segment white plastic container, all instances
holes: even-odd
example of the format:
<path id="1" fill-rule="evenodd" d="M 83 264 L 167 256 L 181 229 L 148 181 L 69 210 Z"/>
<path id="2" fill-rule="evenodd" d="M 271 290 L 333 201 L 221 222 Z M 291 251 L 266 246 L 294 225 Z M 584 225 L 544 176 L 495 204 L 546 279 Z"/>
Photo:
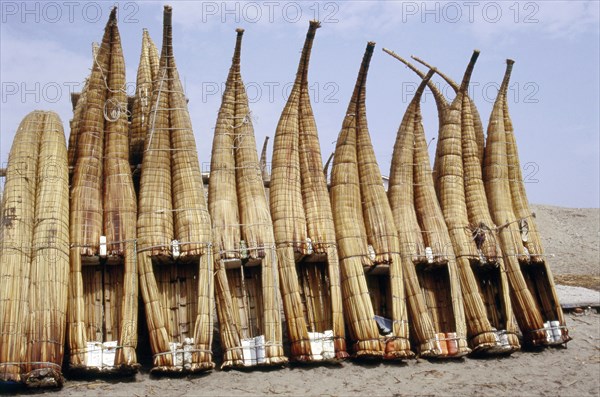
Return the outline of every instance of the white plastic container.
<path id="1" fill-rule="evenodd" d="M 310 255 L 314 253 L 314 249 L 313 247 L 312 240 L 309 238 L 307 238 L 306 241 L 306 247 L 307 255 Z"/>
<path id="2" fill-rule="evenodd" d="M 255 350 L 256 363 L 259 364 L 264 364 L 266 361 L 265 355 L 266 355 L 265 343 L 265 339 L 264 335 L 261 335 L 254 338 Z"/>
<path id="3" fill-rule="evenodd" d="M 180 256 L 180 245 L 178 241 L 179 240 L 174 239 L 171 243 L 171 247 L 172 257 L 176 259 L 177 258 Z"/>
<path id="4" fill-rule="evenodd" d="M 192 362 L 192 352 L 194 345 L 194 339 L 192 338 L 185 338 L 183 345 L 183 363 L 184 367 L 188 367 L 191 366 Z"/>
<path id="5" fill-rule="evenodd" d="M 554 340 L 554 338 L 550 323 L 549 321 L 548 321 L 544 323 L 544 329 L 546 334 L 546 338 L 548 342 L 553 342 Z"/>
<path id="6" fill-rule="evenodd" d="M 99 256 L 102 257 L 106 257 L 107 255 L 107 240 L 106 236 L 100 236 L 99 245 Z"/>
<path id="7" fill-rule="evenodd" d="M 181 344 L 177 342 L 169 342 L 169 346 L 172 353 L 173 359 L 173 365 L 176 366 L 182 366 L 183 364 L 183 358 L 181 354 L 179 354 L 179 350 L 181 349 Z"/>
<path id="8" fill-rule="evenodd" d="M 101 354 L 102 358 L 102 366 L 112 367 L 115 363 L 116 351 L 117 345 L 117 341 L 110 341 L 102 344 L 102 350 Z"/>
<path id="9" fill-rule="evenodd" d="M 326 330 L 323 334 L 324 337 L 323 342 L 323 346 L 322 355 L 324 359 L 329 360 L 333 359 L 335 358 L 335 354 L 334 337 L 333 330 Z"/>
<path id="10" fill-rule="evenodd" d="M 553 341 L 556 342 L 561 342 L 562 340 L 562 334 L 559 321 L 551 321 L 550 324 L 552 331 L 553 337 Z"/>
<path id="11" fill-rule="evenodd" d="M 95 367 L 100 368 L 102 365 L 102 342 L 91 341 L 86 343 L 86 366 L 91 367 Z"/>
<path id="12" fill-rule="evenodd" d="M 323 333 L 315 332 L 308 332 L 309 340 L 310 340 L 311 352 L 313 360 L 323 360 L 323 337 L 324 337 Z"/>
<path id="13" fill-rule="evenodd" d="M 425 249 L 425 253 L 427 260 L 429 264 L 433 263 L 434 258 L 433 253 L 433 251 L 431 247 L 426 247 Z"/>
<path id="14" fill-rule="evenodd" d="M 374 249 L 372 245 L 369 244 L 367 248 L 368 248 L 368 250 L 369 258 L 372 260 L 370 261 L 374 261 L 376 257 L 376 254 Z"/>
<path id="15" fill-rule="evenodd" d="M 242 340 L 242 352 L 243 356 L 244 366 L 253 366 L 256 361 L 256 352 L 255 347 L 254 338 L 246 338 Z"/>

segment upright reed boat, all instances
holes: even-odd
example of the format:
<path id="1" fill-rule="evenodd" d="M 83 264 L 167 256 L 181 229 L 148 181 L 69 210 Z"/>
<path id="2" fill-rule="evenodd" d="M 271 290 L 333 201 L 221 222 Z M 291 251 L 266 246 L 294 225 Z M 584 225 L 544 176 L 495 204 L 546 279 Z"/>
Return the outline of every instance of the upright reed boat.
<path id="1" fill-rule="evenodd" d="M 438 146 L 436 153 L 435 172 L 438 194 L 441 200 L 457 260 L 465 305 L 469 342 L 474 354 L 508 354 L 520 348 L 513 312 L 508 281 L 495 226 L 489 210 L 482 174 L 483 144 L 483 132 L 477 108 L 467 93 L 468 79 L 480 52 L 475 51 L 460 86 L 448 77 L 434 68 L 455 90 L 457 94 L 453 102 L 449 103 L 439 93 L 434 96 L 442 113 Z M 402 60 L 414 70 L 413 66 Z M 426 63 L 417 58 L 420 63 Z"/>
<path id="2" fill-rule="evenodd" d="M 514 61 L 508 59 L 504 77 L 490 117 L 484 163 L 484 171 L 485 185 L 492 214 L 497 224 L 512 294 L 516 317 L 523 335 L 524 344 L 531 346 L 541 346 L 565 344 L 571 340 L 557 295 L 551 271 L 546 261 L 537 227 L 535 223 L 535 215 L 529 207 L 519 161 L 514 130 L 508 107 L 507 92 Z"/>
<path id="3" fill-rule="evenodd" d="M 370 357 L 390 359 L 403 359 L 413 357 L 414 353 L 410 349 L 409 330 L 400 244 L 389 205 L 367 126 L 365 99 L 367 74 L 375 43 L 368 42 L 352 96 L 337 142 L 333 161 L 331 183 L 331 195 L 340 260 L 345 313 L 352 342 L 352 352 L 357 357 Z M 414 277 L 411 282 L 416 283 Z"/>
<path id="4" fill-rule="evenodd" d="M 323 167 L 316 125 L 310 101 L 308 85 L 308 68 L 311 48 L 319 22 L 311 20 L 293 87 L 278 124 L 274 140 L 270 189 L 270 205 L 278 257 L 281 291 L 291 346 L 291 360 L 301 362 L 324 361 L 335 361 L 347 357 L 340 285 L 339 266 L 333 219 L 329 198 L 326 179 L 322 171 Z"/>
<path id="5" fill-rule="evenodd" d="M 140 181 L 137 250 L 139 263 L 140 287 L 144 302 L 153 358 L 152 373 L 189 373 L 205 371 L 214 368 L 211 349 L 213 326 L 214 272 L 211 222 L 207 207 L 197 151 L 186 100 L 175 62 L 172 44 L 172 10 L 170 6 L 164 6 L 163 39 L 158 80 L 153 86 L 148 132 L 145 140 Z"/>
<path id="6" fill-rule="evenodd" d="M 72 156 L 73 172 L 71 184 L 70 234 L 70 267 L 68 325 L 69 368 L 75 371 L 132 374 L 140 367 L 136 360 L 137 330 L 138 277 L 135 249 L 136 241 L 136 200 L 129 163 L 129 148 L 125 68 L 116 16 L 116 7 L 110 15 L 101 44 L 94 55 L 94 64 L 84 92 L 85 99 L 79 110 L 80 118 L 71 125 L 76 129 L 71 131 L 73 148 Z"/>
<path id="7" fill-rule="evenodd" d="M 8 162 L 0 215 L 0 341 L 0 389 L 3 383 L 21 382 L 30 387 L 59 387 L 63 384 L 62 367 L 65 335 L 69 270 L 69 205 L 67 151 L 62 122 L 55 112 L 35 111 L 28 114 L 22 121 L 15 135 Z"/>
<path id="8" fill-rule="evenodd" d="M 465 320 L 464 305 L 458 270 L 451 241 L 441 208 L 436 195 L 422 120 L 420 101 L 425 88 L 429 84 L 433 71 L 426 75 L 422 75 L 423 80 L 418 88 L 405 113 L 398 132 L 393 153 L 388 194 L 401 245 L 401 252 L 405 261 L 414 266 L 420 287 L 420 291 L 414 293 L 415 298 L 408 300 L 411 311 L 411 334 L 420 356 L 446 358 L 463 356 L 469 352 L 466 336 L 467 330 Z M 425 302 L 423 310 L 419 292 L 423 295 Z M 422 317 L 420 324 L 414 320 L 418 314 Z M 383 50 L 396 56 L 392 51 Z"/>
<path id="9" fill-rule="evenodd" d="M 277 257 L 272 223 L 263 183 L 262 169 L 258 157 L 248 100 L 240 72 L 240 59 L 243 29 L 237 29 L 236 45 L 215 129 L 212 150 L 208 203 L 210 215 L 212 219 L 215 255 L 215 291 L 221 339 L 224 350 L 223 368 L 256 366 L 281 365 L 287 363 L 282 344 L 281 304 L 279 299 Z"/>

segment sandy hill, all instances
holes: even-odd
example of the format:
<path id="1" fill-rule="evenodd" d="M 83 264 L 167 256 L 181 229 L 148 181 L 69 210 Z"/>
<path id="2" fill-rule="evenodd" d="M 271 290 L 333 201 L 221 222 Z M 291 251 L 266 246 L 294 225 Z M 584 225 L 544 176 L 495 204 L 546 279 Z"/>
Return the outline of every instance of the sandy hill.
<path id="1" fill-rule="evenodd" d="M 557 282 L 561 284 L 582 286 L 595 289 L 600 291 L 600 208 L 569 208 L 545 205 L 533 205 L 532 209 L 535 213 L 546 253 L 552 256 L 548 260 Z"/>

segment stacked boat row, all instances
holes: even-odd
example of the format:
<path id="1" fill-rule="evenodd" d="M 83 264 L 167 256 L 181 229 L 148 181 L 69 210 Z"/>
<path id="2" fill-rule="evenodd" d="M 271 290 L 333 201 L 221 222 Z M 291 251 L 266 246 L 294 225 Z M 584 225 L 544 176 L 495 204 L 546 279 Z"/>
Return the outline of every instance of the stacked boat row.
<path id="1" fill-rule="evenodd" d="M 129 101 L 125 91 L 125 70 L 115 10 L 111 13 L 101 44 L 94 48 L 92 69 L 83 92 L 75 99 L 68 153 L 58 115 L 37 110 L 26 117 L 19 128 L 9 158 L 2 208 L 0 251 L 0 382 L 24 382 L 32 386 L 56 386 L 62 383 L 63 342 L 66 332 L 69 369 L 82 372 L 131 374 L 137 371 L 138 300 L 141 294 L 153 358 L 153 373 L 203 372 L 214 368 L 212 345 L 215 296 L 224 368 L 284 364 L 283 311 L 289 344 L 289 359 L 298 362 L 338 361 L 350 356 L 388 359 L 461 357 L 468 354 L 508 354 L 520 348 L 519 328 L 525 345 L 540 346 L 567 343 L 570 339 L 524 189 L 506 96 L 513 61 L 509 61 L 484 140 L 483 123 L 466 89 L 479 53 L 474 53 L 460 85 L 422 61 L 429 70 L 426 74 L 388 49 L 384 50 L 419 74 L 423 80 L 403 117 L 397 136 L 387 193 L 368 132 L 365 103 L 367 74 L 375 43 L 368 43 L 334 153 L 330 184 L 325 173 L 308 88 L 308 65 L 318 22 L 310 22 L 295 81 L 275 133 L 271 175 L 266 175 L 264 153 L 259 160 L 246 91 L 240 73 L 242 30 L 238 28 L 234 53 L 214 133 L 207 201 L 189 114 L 173 53 L 171 7 L 165 6 L 161 55 L 145 30 L 134 101 Z M 427 86 L 434 93 L 439 113 L 439 140 L 432 171 L 421 119 L 420 98 Z M 438 72 L 457 92 L 450 104 L 430 80 Z"/>

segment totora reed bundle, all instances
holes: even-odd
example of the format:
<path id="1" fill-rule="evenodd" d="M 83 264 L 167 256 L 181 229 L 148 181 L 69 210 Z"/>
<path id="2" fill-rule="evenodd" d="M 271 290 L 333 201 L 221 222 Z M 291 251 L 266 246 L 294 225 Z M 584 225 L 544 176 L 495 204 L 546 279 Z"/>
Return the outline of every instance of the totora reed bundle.
<path id="1" fill-rule="evenodd" d="M 484 168 L 485 185 L 492 214 L 497 223 L 512 294 L 512 299 L 516 317 L 523 335 L 524 343 L 532 346 L 563 344 L 571 340 L 558 299 L 551 271 L 545 260 L 532 214 L 529 207 L 522 178 L 512 123 L 508 111 L 507 90 L 514 61 L 508 59 L 504 78 L 490 117 L 485 155 Z"/>
<path id="2" fill-rule="evenodd" d="M 426 85 L 436 88 L 430 82 L 433 71 L 426 75 L 419 73 L 423 80 L 406 111 L 399 129 L 394 149 L 388 194 L 395 222 L 398 227 L 402 254 L 408 263 L 416 266 L 416 276 L 405 277 L 408 294 L 410 278 L 417 277 L 421 291 L 412 289 L 412 296 L 408 295 L 408 304 L 411 315 L 411 326 L 412 338 L 417 345 L 420 355 L 431 357 L 459 357 L 471 352 L 467 345 L 465 317 L 459 276 L 450 238 L 438 200 L 436 196 L 421 114 L 420 100 Z M 390 50 L 383 50 L 397 59 L 404 61 Z M 409 275 L 415 273 L 415 268 L 405 272 Z M 434 95 L 441 95 L 438 91 L 433 91 Z M 424 295 L 424 305 L 420 294 Z"/>
<path id="3" fill-rule="evenodd" d="M 489 210 L 483 179 L 481 163 L 482 137 L 481 123 L 475 104 L 468 96 L 465 81 L 459 86 L 451 79 L 435 69 L 455 90 L 457 95 L 454 101 L 450 104 L 444 100 L 438 106 L 444 108 L 444 115 L 441 126 L 435 167 L 436 171 L 438 195 L 444 194 L 449 198 L 442 202 L 448 224 L 459 267 L 466 314 L 470 346 L 475 354 L 503 354 L 513 352 L 520 347 L 516 334 L 517 326 L 514 322 L 508 282 L 495 226 Z M 478 55 L 476 50 L 469 67 L 468 72 Z M 460 148 L 450 146 L 460 141 Z M 455 154 L 461 158 L 462 162 L 456 162 Z M 440 159 L 441 154 L 445 156 L 445 162 Z M 420 62 L 426 64 L 422 60 L 415 58 Z M 443 100 L 436 97 L 436 101 Z"/>
<path id="4" fill-rule="evenodd" d="M 82 91 L 79 93 L 71 93 L 71 99 L 73 106 L 73 117 L 70 121 L 70 133 L 68 145 L 68 163 L 70 170 L 70 176 L 72 176 L 72 171 L 75 165 L 77 150 L 77 142 L 79 131 L 79 123 L 81 120 L 83 111 L 86 107 L 87 101 L 87 93 L 89 85 L 89 76 L 85 81 Z M 92 54 L 93 60 L 92 69 L 94 67 L 99 47 L 98 43 L 93 43 L 92 48 Z"/>
<path id="5" fill-rule="evenodd" d="M 401 359 L 414 357 L 410 347 L 408 317 L 403 280 L 403 269 L 398 234 L 392 219 L 392 212 L 388 202 L 368 130 L 365 101 L 367 73 L 375 44 L 368 42 L 352 97 L 337 141 L 332 170 L 331 185 L 331 195 L 340 259 L 345 314 L 353 345 L 353 352 L 356 357 L 382 357 L 386 359 Z"/>
<path id="6" fill-rule="evenodd" d="M 16 134 L 9 156 L 0 222 L 0 318 L 0 382 L 22 382 L 31 387 L 59 387 L 64 382 L 61 371 L 64 349 L 69 269 L 69 211 L 67 149 L 61 120 L 55 112 L 33 111 L 23 119 Z"/>
<path id="7" fill-rule="evenodd" d="M 475 134 L 475 140 L 477 143 L 477 156 L 481 166 L 483 163 L 485 140 L 482 121 L 477 108 L 473 100 L 466 94 L 464 100 L 468 102 L 473 121 L 473 126 Z M 457 94 L 461 87 L 451 78 L 428 63 L 416 56 L 411 56 L 413 59 L 422 64 L 427 68 L 435 70 L 435 73 L 442 77 L 453 90 Z M 434 96 L 439 111 L 440 105 L 445 103 L 447 108 L 448 104 L 439 90 L 432 84 L 428 86 L 434 92 Z M 417 71 L 413 66 L 403 60 L 406 65 L 414 71 Z"/>
<path id="8" fill-rule="evenodd" d="M 325 176 L 322 171 L 322 161 L 316 125 L 310 101 L 308 83 L 308 68 L 311 49 L 319 22 L 311 21 L 304 45 L 294 84 L 278 124 L 274 140 L 270 189 L 270 205 L 273 222 L 279 267 L 281 290 L 291 346 L 291 360 L 298 361 L 338 360 L 347 357 L 345 345 L 343 314 L 339 273 L 339 265 L 333 220 Z"/>
<path id="9" fill-rule="evenodd" d="M 143 29 L 142 43 L 140 59 L 137 73 L 136 88 L 132 112 L 130 131 L 130 162 L 134 167 L 142 163 L 142 159 L 144 147 L 144 142 L 148 132 L 149 118 L 151 106 L 151 99 L 155 83 L 158 79 L 159 63 L 159 56 L 158 51 L 147 30 Z"/>
<path id="10" fill-rule="evenodd" d="M 144 301 L 153 357 L 153 372 L 173 373 L 206 371 L 215 367 L 212 358 L 213 269 L 211 223 L 207 208 L 194 135 L 184 93 L 175 62 L 172 44 L 172 8 L 165 5 L 164 12 L 163 41 L 158 77 L 151 100 L 150 123 L 145 141 L 140 184 L 138 224 L 138 254 L 141 292 Z"/>
<path id="11" fill-rule="evenodd" d="M 69 290 L 68 338 L 71 369 L 88 372 L 117 372 L 127 374 L 135 372 L 139 366 L 136 359 L 138 282 L 135 249 L 136 227 L 136 201 L 128 158 L 129 150 L 125 68 L 115 9 L 111 12 L 101 44 L 94 56 L 94 63 L 85 92 L 85 100 L 76 127 L 74 168 L 71 187 L 70 260 L 71 264 Z"/>
<path id="12" fill-rule="evenodd" d="M 263 184 L 263 177 L 258 157 L 248 100 L 240 72 L 240 58 L 243 29 L 238 29 L 235 49 L 215 129 L 212 151 L 208 204 L 212 220 L 215 257 L 215 292 L 224 356 L 223 368 L 260 365 L 281 365 L 288 362 L 283 352 L 281 314 L 278 292 L 277 256 L 271 218 Z"/>

